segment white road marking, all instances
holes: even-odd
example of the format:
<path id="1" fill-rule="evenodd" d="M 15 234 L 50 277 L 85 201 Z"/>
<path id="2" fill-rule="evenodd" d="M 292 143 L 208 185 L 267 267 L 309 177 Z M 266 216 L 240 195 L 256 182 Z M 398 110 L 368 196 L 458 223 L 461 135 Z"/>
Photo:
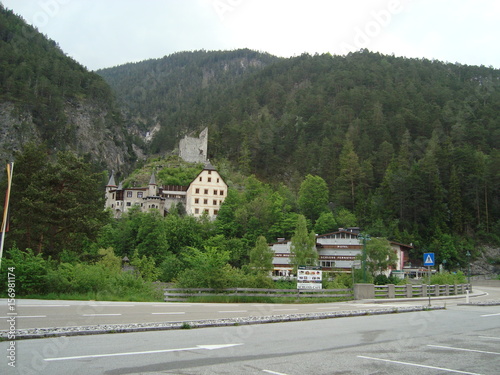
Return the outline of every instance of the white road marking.
<path id="1" fill-rule="evenodd" d="M 274 375 L 286 375 L 288 374 L 273 371 L 269 370 L 262 370 L 263 372 Z"/>
<path id="2" fill-rule="evenodd" d="M 104 314 L 84 314 L 81 316 L 90 317 L 107 316 L 120 316 L 123 315 L 119 313 L 115 314 L 114 313 L 112 314 L 106 314 L 102 313 Z"/>
<path id="3" fill-rule="evenodd" d="M 244 345 L 240 343 L 238 344 L 233 344 L 211 345 L 197 345 L 196 347 L 186 348 L 169 349 L 135 352 L 125 352 L 119 353 L 101 354 L 89 355 L 66 357 L 44 358 L 44 361 L 57 361 L 70 360 L 81 359 L 98 358 L 120 356 L 136 355 L 151 354 L 173 352 L 185 351 L 198 350 L 212 350 L 219 349 L 236 346 Z"/>
<path id="4" fill-rule="evenodd" d="M 5 317 L 0 317 L 0 319 L 8 319 L 13 317 L 14 316 L 16 319 L 21 318 L 44 318 L 48 317 L 45 315 L 33 316 L 15 315 L 14 315 L 9 316 Z"/>
<path id="5" fill-rule="evenodd" d="M 500 337 L 496 337 L 484 336 L 478 336 L 479 338 L 490 339 L 496 340 L 500 340 Z"/>
<path id="6" fill-rule="evenodd" d="M 229 310 L 225 311 L 217 311 L 220 313 L 234 313 L 247 312 L 247 310 Z"/>
<path id="7" fill-rule="evenodd" d="M 291 309 L 275 309 L 271 311 L 296 311 L 299 309 L 293 308 Z"/>
<path id="8" fill-rule="evenodd" d="M 185 314 L 185 312 L 159 312 L 155 313 L 152 313 L 152 315 L 176 315 Z"/>
<path id="9" fill-rule="evenodd" d="M 391 363 L 404 365 L 432 369 L 456 373 L 471 375 L 481 375 L 481 374 L 469 372 L 462 371 L 439 367 L 424 365 L 407 362 L 397 361 L 379 358 L 370 357 L 364 356 L 356 356 L 359 358 L 367 359 L 371 360 L 380 361 Z"/>
<path id="10" fill-rule="evenodd" d="M 500 314 L 500 313 L 493 313 L 495 314 L 491 314 L 481 315 L 481 317 L 486 317 L 495 316 L 499 316 Z"/>
<path id="11" fill-rule="evenodd" d="M 435 345 L 427 345 L 428 347 L 432 347 L 440 349 L 454 350 L 459 351 L 473 352 L 477 353 L 488 354 L 500 355 L 500 352 L 494 352 L 486 351 L 471 349 L 461 348 L 445 346 Z"/>
<path id="12" fill-rule="evenodd" d="M 53 305 L 48 304 L 48 305 L 41 304 L 35 305 L 37 304 L 31 305 L 18 304 L 17 308 L 18 307 L 68 307 L 71 305 L 65 304 L 51 304 Z"/>
<path id="13" fill-rule="evenodd" d="M 137 305 L 133 304 L 90 304 L 89 307 L 97 307 L 95 308 L 104 307 L 134 307 Z"/>
<path id="14" fill-rule="evenodd" d="M 322 310 L 326 310 L 337 309 L 341 307 L 339 306 L 334 306 L 330 307 L 319 307 L 316 309 Z"/>

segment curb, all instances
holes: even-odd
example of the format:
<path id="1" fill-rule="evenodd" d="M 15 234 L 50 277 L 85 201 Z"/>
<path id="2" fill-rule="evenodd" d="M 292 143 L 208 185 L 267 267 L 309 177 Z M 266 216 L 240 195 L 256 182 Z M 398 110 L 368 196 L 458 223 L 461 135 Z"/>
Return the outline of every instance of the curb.
<path id="1" fill-rule="evenodd" d="M 315 313 L 308 313 L 288 315 L 277 315 L 260 317 L 236 318 L 212 320 L 189 321 L 170 323 L 145 323 L 114 325 L 104 325 L 77 327 L 51 328 L 36 328 L 16 331 L 16 337 L 8 340 L 15 340 L 77 336 L 103 334 L 158 331 L 167 330 L 218 327 L 248 325 L 287 322 L 363 316 L 389 314 L 411 312 L 416 312 L 434 310 L 442 310 L 446 308 L 442 306 L 409 306 L 407 307 L 396 307 L 373 310 L 339 311 L 335 312 Z M 7 341 L 7 332 L 3 330 L 0 334 L 0 340 Z"/>

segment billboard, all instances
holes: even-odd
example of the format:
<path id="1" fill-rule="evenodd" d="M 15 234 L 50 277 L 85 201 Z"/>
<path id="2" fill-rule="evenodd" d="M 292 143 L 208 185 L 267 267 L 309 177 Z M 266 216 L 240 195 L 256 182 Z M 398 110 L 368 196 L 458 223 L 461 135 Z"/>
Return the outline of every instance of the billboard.
<path id="1" fill-rule="evenodd" d="M 297 272 L 297 289 L 322 289 L 322 267 L 304 266 L 299 266 Z"/>

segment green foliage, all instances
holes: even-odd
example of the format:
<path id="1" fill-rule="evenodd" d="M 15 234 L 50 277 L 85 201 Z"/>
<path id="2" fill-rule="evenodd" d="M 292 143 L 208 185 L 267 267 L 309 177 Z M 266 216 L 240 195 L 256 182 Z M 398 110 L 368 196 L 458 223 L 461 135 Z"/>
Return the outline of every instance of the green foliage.
<path id="1" fill-rule="evenodd" d="M 315 247 L 316 241 L 316 237 L 314 232 L 307 233 L 306 218 L 302 215 L 298 215 L 296 230 L 292 238 L 291 257 L 290 261 L 293 266 L 293 273 L 296 274 L 298 266 L 317 266 L 318 254 Z"/>
<path id="2" fill-rule="evenodd" d="M 449 285 L 467 283 L 467 279 L 463 272 L 459 271 L 455 273 L 446 272 L 436 273 L 431 276 L 431 279 L 430 284 L 433 285 L 442 285 L 451 284 Z"/>
<path id="3" fill-rule="evenodd" d="M 390 267 L 394 267 L 396 263 L 397 259 L 397 255 L 392 248 L 388 240 L 384 238 L 375 238 L 375 237 L 366 242 L 367 263 L 367 267 L 369 271 L 375 276 L 379 274 Z"/>
<path id="4" fill-rule="evenodd" d="M 7 253 L 8 257 L 2 260 L 1 280 L 8 281 L 7 274 L 9 267 L 14 267 L 14 271 L 16 282 L 15 290 L 18 297 L 37 297 L 46 296 L 50 298 L 91 299 L 149 300 L 157 300 L 161 298 L 150 283 L 145 283 L 143 279 L 132 274 L 123 272 L 118 265 L 119 259 L 113 253 L 112 249 L 101 250 L 101 258 L 96 264 L 74 263 L 59 263 L 49 260 L 44 260 L 40 254 L 36 255 L 30 250 L 22 251 L 16 248 L 12 248 Z M 7 290 L 6 286 L 3 290 Z"/>
<path id="5" fill-rule="evenodd" d="M 11 197 L 11 212 L 15 213 L 12 217 L 12 229 L 7 237 L 6 245 L 10 246 L 15 242 L 21 248 L 32 248 L 46 257 L 50 256 L 57 259 L 62 251 L 67 250 L 82 254 L 82 249 L 86 243 L 94 241 L 97 237 L 100 228 L 107 223 L 110 218 L 102 208 L 104 204 L 101 181 L 103 175 L 93 172 L 91 165 L 69 152 L 60 152 L 54 161 L 50 160 L 46 147 L 30 144 L 26 144 L 22 152 L 18 153 L 16 157 L 16 169 L 13 177 L 12 190 L 16 192 Z"/>
<path id="6" fill-rule="evenodd" d="M 314 227 L 316 234 L 324 234 L 331 233 L 338 230 L 338 225 L 332 212 L 323 212 L 321 214 L 316 222 Z"/>
<path id="7" fill-rule="evenodd" d="M 98 110 L 110 113 L 104 120 L 95 118 L 105 123 L 102 130 L 113 128 L 113 134 L 122 136 L 124 132 L 115 126 L 120 124 L 120 114 L 114 107 L 114 99 L 109 85 L 97 74 L 89 71 L 83 66 L 65 54 L 54 41 L 49 39 L 32 26 L 27 24 L 24 20 L 0 4 L 0 102 L 14 103 L 16 112 L 30 118 L 23 121 L 23 127 L 32 121 L 38 134 L 50 149 L 66 150 L 78 148 L 79 139 L 76 124 L 67 117 L 67 109 L 78 106 L 83 103 L 92 103 L 93 111 Z M 14 128 L 15 136 L 32 138 L 34 134 L 23 134 L 23 129 Z"/>
<path id="8" fill-rule="evenodd" d="M 41 254 L 36 254 L 30 249 L 21 252 L 17 247 L 13 247 L 5 253 L 8 257 L 2 260 L 0 273 L 1 279 L 2 291 L 6 291 L 8 279 L 7 275 L 10 273 L 15 275 L 15 285 L 16 295 L 20 296 L 30 294 L 45 292 L 46 288 L 46 278 L 47 272 L 50 267 L 50 261 L 43 259 Z M 14 270 L 13 272 L 8 269 Z"/>
<path id="9" fill-rule="evenodd" d="M 208 288 L 223 289 L 229 287 L 233 269 L 228 263 L 230 254 L 226 251 L 221 251 L 215 247 L 206 247 L 204 251 L 194 248 L 190 248 L 183 254 L 184 258 L 184 262 L 188 265 L 186 269 L 179 274 L 177 280 L 178 287 L 195 288 Z"/>
<path id="10" fill-rule="evenodd" d="M 249 257 L 250 259 L 249 267 L 251 271 L 258 275 L 262 275 L 267 276 L 273 269 L 273 262 L 274 252 L 270 249 L 264 236 L 260 236 L 255 243 L 255 247 L 251 249 Z"/>
<path id="11" fill-rule="evenodd" d="M 323 272 L 323 289 L 343 289 L 352 288 L 353 284 L 352 275 L 345 273 L 329 273 Z"/>
<path id="12" fill-rule="evenodd" d="M 135 269 L 144 280 L 152 282 L 157 280 L 161 272 L 156 267 L 155 259 L 153 257 L 149 257 L 145 255 L 140 256 L 138 250 L 136 250 L 133 255 L 130 261 L 130 265 L 134 267 Z"/>
<path id="13" fill-rule="evenodd" d="M 320 216 L 320 215 L 328 210 L 329 194 L 328 187 L 325 181 L 319 176 L 307 175 L 301 185 L 299 190 L 298 205 L 300 210 L 305 217 L 314 223 Z"/>
<path id="14" fill-rule="evenodd" d="M 180 272 L 184 269 L 184 265 L 180 259 L 176 255 L 172 253 L 168 253 L 164 258 L 164 259 L 161 263 L 158 268 L 160 273 L 159 276 L 159 280 L 165 282 L 171 282 L 175 280 L 178 276 Z"/>
<path id="15" fill-rule="evenodd" d="M 500 129 L 495 114 L 500 95 L 500 71 L 496 69 L 382 55 L 365 50 L 345 56 L 303 54 L 288 60 L 245 50 L 225 52 L 198 51 L 176 54 L 160 59 L 108 69 L 100 72 L 114 88 L 124 107 L 149 126 L 160 121 L 162 128 L 153 141 L 153 150 L 167 151 L 174 148 L 177 135 L 193 130 L 189 124 L 209 123 L 209 148 L 213 154 L 248 175 L 253 172 L 259 180 L 272 184 L 283 183 L 296 195 L 306 175 L 317 176 L 324 180 L 330 193 L 328 199 L 339 227 L 358 226 L 368 228 L 377 222 L 376 233 L 394 240 L 401 235 L 425 246 L 432 244 L 437 227 L 444 234 L 490 242 L 498 241 L 499 202 Z M 221 216 L 220 230 L 228 237 L 245 237 L 252 244 L 260 234 L 270 241 L 274 237 L 289 237 L 283 219 L 298 212 L 293 205 L 280 213 L 281 219 L 268 215 L 268 200 L 256 199 L 263 191 L 258 189 L 249 196 L 240 197 L 243 205 L 253 202 L 253 207 L 234 206 Z M 347 208 L 355 217 L 338 219 L 339 207 Z M 317 211 L 299 211 L 314 223 Z M 257 220 L 252 219 L 257 203 L 264 203 Z M 239 175 L 237 189 L 244 188 Z M 237 220 L 226 220 L 230 213 Z"/>
<path id="16" fill-rule="evenodd" d="M 341 208 L 336 211 L 335 219 L 339 227 L 345 228 L 352 227 L 356 227 L 358 222 L 356 216 L 346 208 Z"/>

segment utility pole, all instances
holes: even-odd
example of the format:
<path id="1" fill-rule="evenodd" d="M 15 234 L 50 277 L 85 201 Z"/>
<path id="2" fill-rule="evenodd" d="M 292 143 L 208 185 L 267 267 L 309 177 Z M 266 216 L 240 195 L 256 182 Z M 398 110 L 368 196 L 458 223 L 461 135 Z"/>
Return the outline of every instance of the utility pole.
<path id="1" fill-rule="evenodd" d="M 4 208 L 2 224 L 1 228 L 0 249 L 0 268 L 1 270 L 1 265 L 3 253 L 5 234 L 8 230 L 8 225 L 9 217 L 8 215 L 10 196 L 14 163 L 7 163 L 7 188 L 5 201 Z"/>

